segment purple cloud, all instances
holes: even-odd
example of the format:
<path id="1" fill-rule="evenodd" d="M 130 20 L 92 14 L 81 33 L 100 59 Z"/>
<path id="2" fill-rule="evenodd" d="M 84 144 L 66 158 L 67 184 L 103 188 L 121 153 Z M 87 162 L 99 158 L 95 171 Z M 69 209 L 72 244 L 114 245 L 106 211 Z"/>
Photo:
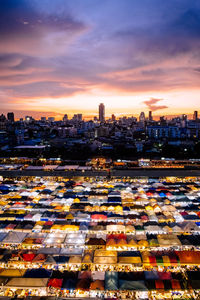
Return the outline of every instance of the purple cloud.
<path id="1" fill-rule="evenodd" d="M 162 109 L 166 109 L 169 107 L 165 105 L 158 105 L 156 104 L 163 100 L 164 99 L 160 99 L 152 98 L 143 102 L 147 106 L 149 110 L 154 111 L 160 110 Z"/>

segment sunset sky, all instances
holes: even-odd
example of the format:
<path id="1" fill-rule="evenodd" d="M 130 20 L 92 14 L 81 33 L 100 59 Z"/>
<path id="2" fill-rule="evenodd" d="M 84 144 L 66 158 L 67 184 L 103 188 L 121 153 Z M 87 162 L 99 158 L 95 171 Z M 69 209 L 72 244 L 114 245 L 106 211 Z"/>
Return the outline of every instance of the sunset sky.
<path id="1" fill-rule="evenodd" d="M 107 117 L 114 112 L 117 116 L 124 115 L 138 115 L 140 111 L 154 110 L 154 115 L 174 115 L 184 113 L 190 113 L 200 108 L 200 0 L 68 0 L 0 0 L 0 112 L 14 111 L 18 117 L 26 114 L 39 115 L 54 115 L 58 117 L 62 114 L 84 113 L 87 117 L 96 114 L 98 105 L 101 101 L 105 104 Z"/>

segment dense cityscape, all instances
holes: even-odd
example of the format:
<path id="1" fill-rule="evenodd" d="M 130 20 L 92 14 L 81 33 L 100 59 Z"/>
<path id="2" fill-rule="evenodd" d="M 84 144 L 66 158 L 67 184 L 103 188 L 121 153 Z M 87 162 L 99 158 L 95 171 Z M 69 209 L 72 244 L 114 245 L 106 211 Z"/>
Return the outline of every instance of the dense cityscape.
<path id="1" fill-rule="evenodd" d="M 1 156 L 27 156 L 27 152 L 32 157 L 42 155 L 47 158 L 52 157 L 59 157 L 63 159 L 76 159 L 83 160 L 95 157 L 102 156 L 113 159 L 135 159 L 144 157 L 155 158 L 165 157 L 182 159 L 191 158 L 200 158 L 200 144 L 199 140 L 200 134 L 200 120 L 198 117 L 198 112 L 194 111 L 193 118 L 189 119 L 186 114 L 169 119 L 163 116 L 155 121 L 151 110 L 146 117 L 144 112 L 141 112 L 139 118 L 126 116 L 116 119 L 114 114 L 109 118 L 105 118 L 105 107 L 102 102 L 99 106 L 99 115 L 88 121 L 84 120 L 82 114 L 76 114 L 69 120 L 66 113 L 62 120 L 56 121 L 54 117 L 43 117 L 39 120 L 36 120 L 30 116 L 27 116 L 23 119 L 15 120 L 14 113 L 10 112 L 6 116 L 2 114 L 0 117 L 0 136 Z"/>

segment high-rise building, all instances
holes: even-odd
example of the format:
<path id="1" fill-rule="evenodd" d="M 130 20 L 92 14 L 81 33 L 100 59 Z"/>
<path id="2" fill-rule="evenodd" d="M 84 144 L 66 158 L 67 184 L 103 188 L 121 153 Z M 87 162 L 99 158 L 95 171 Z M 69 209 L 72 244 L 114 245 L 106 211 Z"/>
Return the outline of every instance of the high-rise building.
<path id="1" fill-rule="evenodd" d="M 152 115 L 152 111 L 149 111 L 149 121 L 152 121 L 153 119 Z"/>
<path id="2" fill-rule="evenodd" d="M 105 120 L 105 107 L 103 103 L 100 103 L 99 108 L 99 120 L 100 122 L 104 122 Z"/>
<path id="3" fill-rule="evenodd" d="M 67 122 L 68 120 L 68 115 L 66 113 L 63 118 L 63 122 Z"/>
<path id="4" fill-rule="evenodd" d="M 77 121 L 78 117 L 77 118 L 77 114 L 74 114 L 72 119 L 73 121 Z"/>
<path id="5" fill-rule="evenodd" d="M 82 120 L 82 114 L 74 114 L 72 120 L 76 122 L 81 122 Z"/>
<path id="6" fill-rule="evenodd" d="M 182 114 L 182 120 L 187 121 L 187 115 L 186 114 Z"/>
<path id="7" fill-rule="evenodd" d="M 141 112 L 139 118 L 140 123 L 141 122 L 145 122 L 145 113 L 143 112 Z"/>
<path id="8" fill-rule="evenodd" d="M 193 120 L 197 120 L 198 118 L 198 111 L 194 111 L 193 118 Z"/>
<path id="9" fill-rule="evenodd" d="M 41 117 L 41 122 L 46 122 L 46 117 Z"/>
<path id="10" fill-rule="evenodd" d="M 13 123 L 14 121 L 14 113 L 12 112 L 8 112 L 7 117 L 8 121 Z"/>
<path id="11" fill-rule="evenodd" d="M 82 120 L 82 114 L 77 114 L 77 119 L 80 123 Z"/>
<path id="12" fill-rule="evenodd" d="M 0 130 L 5 130 L 6 128 L 6 122 L 7 122 L 6 118 L 4 114 L 1 114 L 0 117 Z"/>
<path id="13" fill-rule="evenodd" d="M 112 114 L 111 118 L 113 122 L 116 121 L 116 118 L 114 114 Z"/>
<path id="14" fill-rule="evenodd" d="M 54 122 L 55 121 L 55 117 L 48 117 L 48 121 L 50 122 Z"/>

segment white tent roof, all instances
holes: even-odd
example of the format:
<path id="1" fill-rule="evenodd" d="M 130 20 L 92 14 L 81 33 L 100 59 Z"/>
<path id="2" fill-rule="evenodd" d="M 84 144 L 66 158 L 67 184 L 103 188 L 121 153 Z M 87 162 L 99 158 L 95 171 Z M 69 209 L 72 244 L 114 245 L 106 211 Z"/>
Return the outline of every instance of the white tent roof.
<path id="1" fill-rule="evenodd" d="M 25 288 L 40 288 L 45 287 L 47 286 L 48 278 L 11 278 L 6 285 L 6 287 L 10 287 Z"/>
<path id="2" fill-rule="evenodd" d="M 64 242 L 66 235 L 65 233 L 52 233 L 48 234 L 44 241 L 44 244 L 60 244 Z"/>
<path id="3" fill-rule="evenodd" d="M 83 248 L 61 248 L 60 255 L 70 255 L 68 256 L 73 255 L 82 255 L 83 251 Z"/>
<path id="4" fill-rule="evenodd" d="M 43 168 L 43 170 L 53 170 L 57 168 L 59 166 L 57 165 L 45 165 Z"/>
<path id="5" fill-rule="evenodd" d="M 93 271 L 92 274 L 92 279 L 95 280 L 105 280 L 105 272 L 101 271 L 102 272 L 98 271 Z"/>
<path id="6" fill-rule="evenodd" d="M 59 254 L 60 252 L 60 248 L 39 248 L 37 251 L 38 255 L 39 253 L 46 254 L 53 254 L 51 255 L 55 254 Z"/>
<path id="7" fill-rule="evenodd" d="M 79 166 L 77 165 L 66 165 L 64 166 L 60 166 L 56 169 L 59 170 L 73 170 L 78 169 Z"/>
<path id="8" fill-rule="evenodd" d="M 125 226 L 123 225 L 107 225 L 106 228 L 107 231 L 124 231 L 125 230 Z"/>
<path id="9" fill-rule="evenodd" d="M 14 231 L 10 231 L 6 237 L 4 238 L 3 243 L 6 244 L 18 244 L 22 243 L 22 242 L 27 235 L 27 233 Z"/>
<path id="10" fill-rule="evenodd" d="M 43 170 L 43 166 L 29 166 L 25 169 L 28 170 Z"/>

